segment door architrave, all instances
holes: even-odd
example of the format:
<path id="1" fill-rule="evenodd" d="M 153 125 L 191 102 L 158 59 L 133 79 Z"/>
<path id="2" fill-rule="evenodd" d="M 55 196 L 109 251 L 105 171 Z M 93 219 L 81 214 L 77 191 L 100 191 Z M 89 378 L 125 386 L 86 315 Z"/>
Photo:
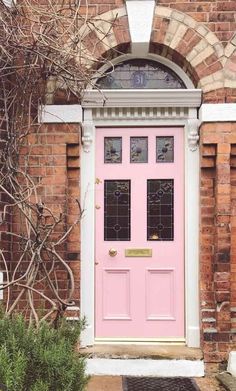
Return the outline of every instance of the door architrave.
<path id="1" fill-rule="evenodd" d="M 199 308 L 199 272 L 198 268 L 199 254 L 199 168 L 198 131 L 199 123 L 197 111 L 201 104 L 201 90 L 192 90 L 106 90 L 102 96 L 99 91 L 93 90 L 87 91 L 82 104 L 84 111 L 84 117 L 82 133 L 83 148 L 81 152 L 81 201 L 85 212 L 81 226 L 81 315 L 86 317 L 87 325 L 81 336 L 81 346 L 93 345 L 95 341 L 94 334 L 95 313 L 94 296 L 95 285 L 94 280 L 94 268 L 95 260 L 94 256 L 95 230 L 95 176 L 96 128 L 102 127 L 163 126 L 180 126 L 184 127 L 185 151 L 184 159 L 185 163 L 185 309 L 186 343 L 188 347 L 200 347 Z M 104 95 L 107 97 L 104 104 Z"/>

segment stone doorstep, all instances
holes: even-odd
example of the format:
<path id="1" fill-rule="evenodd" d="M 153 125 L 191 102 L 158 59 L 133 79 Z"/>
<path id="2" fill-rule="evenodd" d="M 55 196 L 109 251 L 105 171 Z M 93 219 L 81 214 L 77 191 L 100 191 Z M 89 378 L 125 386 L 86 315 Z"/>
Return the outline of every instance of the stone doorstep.
<path id="1" fill-rule="evenodd" d="M 202 350 L 179 345 L 137 344 L 97 344 L 92 347 L 80 349 L 80 353 L 86 357 L 87 371 L 88 375 L 97 375 L 101 376 L 105 375 L 118 376 L 124 375 L 129 376 L 164 376 L 171 377 L 176 376 L 199 377 L 204 376 L 204 366 Z"/>
<path id="2" fill-rule="evenodd" d="M 236 391 L 236 377 L 235 377 L 230 374 L 226 372 L 225 372 L 216 376 L 216 377 L 220 383 L 224 386 L 225 390 L 230 391 Z"/>
<path id="3" fill-rule="evenodd" d="M 139 376 L 148 377 L 152 376 L 157 377 L 204 377 L 204 362 L 200 360 L 164 359 L 150 359 L 146 358 L 132 359 L 118 359 L 96 358 L 88 358 L 86 361 L 86 374 L 94 376 L 94 375 L 103 376 L 109 375 L 112 376 Z"/>
<path id="4" fill-rule="evenodd" d="M 162 360 L 166 359 L 171 360 L 203 360 L 203 355 L 202 350 L 198 348 L 189 348 L 185 346 L 181 345 L 174 345 L 142 344 L 95 344 L 94 346 L 86 348 L 81 348 L 80 353 L 88 358 L 93 358 L 132 359 L 142 359 Z"/>

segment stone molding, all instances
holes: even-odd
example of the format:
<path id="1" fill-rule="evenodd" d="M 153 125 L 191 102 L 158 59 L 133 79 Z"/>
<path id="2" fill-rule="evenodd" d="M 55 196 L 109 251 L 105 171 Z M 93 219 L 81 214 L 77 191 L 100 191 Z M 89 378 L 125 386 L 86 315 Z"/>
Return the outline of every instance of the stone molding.
<path id="1" fill-rule="evenodd" d="M 105 107 L 200 107 L 202 94 L 201 90 L 195 89 L 171 90 L 128 90 L 122 89 L 124 90 L 103 90 L 102 93 L 96 90 L 87 90 L 84 95 L 82 105 L 84 108 Z"/>
<path id="2" fill-rule="evenodd" d="M 155 4 L 155 0 L 126 0 L 126 5 L 128 17 L 130 33 L 132 45 L 131 48 L 132 54 L 143 55 L 147 54 L 149 50 L 149 45 L 151 36 L 153 19 Z"/>
<path id="3" fill-rule="evenodd" d="M 188 119 L 188 144 L 191 152 L 192 151 L 196 151 L 198 147 L 199 137 L 199 131 L 200 121 L 197 119 Z"/>
<path id="4" fill-rule="evenodd" d="M 82 144 L 84 152 L 88 153 L 89 151 L 90 153 L 90 147 L 93 141 L 93 136 L 95 128 L 92 120 L 84 120 L 82 123 Z"/>

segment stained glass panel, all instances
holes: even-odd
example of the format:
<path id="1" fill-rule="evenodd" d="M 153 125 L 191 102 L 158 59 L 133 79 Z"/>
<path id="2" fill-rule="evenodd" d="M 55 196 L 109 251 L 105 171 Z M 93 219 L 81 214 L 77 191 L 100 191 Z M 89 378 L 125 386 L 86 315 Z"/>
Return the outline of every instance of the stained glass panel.
<path id="1" fill-rule="evenodd" d="M 130 162 L 133 163 L 147 163 L 148 161 L 148 137 L 131 137 L 130 140 Z"/>
<path id="2" fill-rule="evenodd" d="M 147 240 L 166 241 L 173 241 L 174 237 L 174 179 L 153 179 L 147 181 Z"/>
<path id="3" fill-rule="evenodd" d="M 105 137 L 104 140 L 104 163 L 122 163 L 122 137 Z"/>
<path id="4" fill-rule="evenodd" d="M 130 180 L 105 180 L 104 185 L 104 241 L 130 241 Z"/>
<path id="5" fill-rule="evenodd" d="M 183 89 L 187 87 L 174 71 L 162 64 L 151 60 L 137 59 L 132 60 L 129 60 L 117 65 L 113 68 L 109 69 L 104 76 L 97 80 L 96 86 L 101 89 Z"/>
<path id="6" fill-rule="evenodd" d="M 174 137 L 172 136 L 159 136 L 157 137 L 156 138 L 156 155 L 157 153 L 156 160 L 157 162 L 161 162 L 165 163 L 174 162 Z"/>

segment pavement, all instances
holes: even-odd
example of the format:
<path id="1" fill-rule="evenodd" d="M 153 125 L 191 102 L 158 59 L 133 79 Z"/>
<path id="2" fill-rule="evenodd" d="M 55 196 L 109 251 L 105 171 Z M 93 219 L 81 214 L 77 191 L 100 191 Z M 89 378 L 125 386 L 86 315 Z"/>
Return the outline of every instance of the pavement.
<path id="1" fill-rule="evenodd" d="M 122 391 L 122 378 L 119 376 L 92 376 L 87 387 L 87 391 Z M 221 387 L 218 381 L 213 377 L 205 377 L 203 378 L 199 378 L 195 379 L 201 391 L 225 391 L 225 388 Z"/>
<path id="2" fill-rule="evenodd" d="M 217 380 L 224 386 L 227 391 L 236 391 L 236 377 L 232 376 L 231 374 L 226 372 L 222 372 L 216 376 Z"/>

